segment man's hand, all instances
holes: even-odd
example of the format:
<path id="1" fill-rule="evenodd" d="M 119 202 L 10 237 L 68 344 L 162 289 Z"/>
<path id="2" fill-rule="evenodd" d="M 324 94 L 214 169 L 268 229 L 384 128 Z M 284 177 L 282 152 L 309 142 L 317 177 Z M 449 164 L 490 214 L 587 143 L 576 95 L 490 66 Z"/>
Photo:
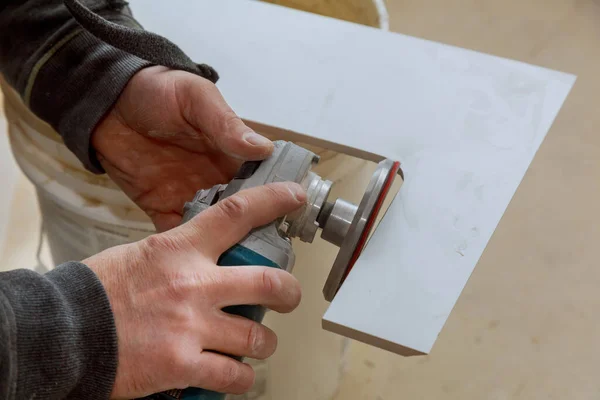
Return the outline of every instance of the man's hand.
<path id="1" fill-rule="evenodd" d="M 164 67 L 149 67 L 137 73 L 127 85 L 115 106 L 100 123 L 92 135 L 92 144 L 102 165 L 108 174 L 130 198 L 150 216 L 158 231 L 165 231 L 179 224 L 184 203 L 191 200 L 198 189 L 211 187 L 215 184 L 229 182 L 243 161 L 264 159 L 273 151 L 273 145 L 271 141 L 253 132 L 229 107 L 214 84 L 207 80 L 186 72 L 170 70 Z"/>
<path id="2" fill-rule="evenodd" d="M 215 352 L 259 359 L 268 358 L 275 351 L 277 340 L 275 333 L 261 324 L 223 312 L 222 308 L 233 305 L 260 304 L 278 312 L 292 312 L 300 303 L 301 291 L 298 281 L 289 273 L 275 268 L 257 266 L 245 267 L 220 267 L 215 264 L 220 255 L 243 238 L 253 228 L 264 225 L 299 208 L 305 202 L 306 194 L 298 184 L 278 183 L 240 192 L 214 205 L 190 221 L 169 231 L 151 236 L 143 241 L 110 249 L 83 261 L 96 273 L 106 289 L 115 316 L 119 345 L 118 369 L 113 394 L 115 398 L 135 398 L 170 389 L 193 386 L 226 393 L 241 394 L 251 389 L 255 374 L 250 366 Z"/>

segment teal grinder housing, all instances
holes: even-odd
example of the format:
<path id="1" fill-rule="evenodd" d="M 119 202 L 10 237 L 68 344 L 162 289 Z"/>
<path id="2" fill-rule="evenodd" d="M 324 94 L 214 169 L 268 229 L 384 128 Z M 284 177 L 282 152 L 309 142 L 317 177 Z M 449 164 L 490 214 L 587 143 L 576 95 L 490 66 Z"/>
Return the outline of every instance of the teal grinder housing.
<path id="1" fill-rule="evenodd" d="M 216 203 L 242 190 L 275 182 L 291 181 L 301 184 L 307 192 L 307 202 L 300 210 L 253 230 L 241 241 L 222 254 L 217 263 L 222 267 L 248 265 L 270 266 L 291 272 L 295 259 L 291 242 L 292 237 L 306 242 L 312 242 L 319 228 L 321 237 L 341 248 L 323 289 L 325 300 L 331 301 L 363 248 L 378 212 L 395 176 L 401 173 L 398 162 L 385 160 L 380 163 L 367 188 L 366 193 L 358 206 L 341 199 L 327 202 L 333 182 L 322 179 L 310 169 L 319 162 L 319 157 L 314 153 L 290 142 L 274 141 L 274 150 L 270 157 L 262 161 L 245 162 L 230 183 L 198 191 L 192 201 L 185 204 L 182 224 Z M 173 389 L 147 397 L 145 400 L 224 400 L 227 395 L 199 388 Z M 260 323 L 265 315 L 265 309 L 257 305 L 240 305 L 226 308 L 226 312 L 246 317 Z"/>

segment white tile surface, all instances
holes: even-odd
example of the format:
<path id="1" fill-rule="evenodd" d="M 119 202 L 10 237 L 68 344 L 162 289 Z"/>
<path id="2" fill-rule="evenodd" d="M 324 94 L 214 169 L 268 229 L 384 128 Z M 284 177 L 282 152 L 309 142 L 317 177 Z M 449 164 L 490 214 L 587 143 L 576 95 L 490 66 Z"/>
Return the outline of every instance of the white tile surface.
<path id="1" fill-rule="evenodd" d="M 219 86 L 230 104 L 243 118 L 285 131 L 289 131 L 332 143 L 354 154 L 368 153 L 401 160 L 407 180 L 358 263 L 323 318 L 326 328 L 404 354 L 429 352 L 505 210 L 573 84 L 575 76 L 441 44 L 344 22 L 254 1 L 230 0 L 181 1 L 135 0 L 131 2 L 136 17 L 148 29 L 163 34 L 181 46 L 196 61 L 212 64 L 222 76 Z"/>

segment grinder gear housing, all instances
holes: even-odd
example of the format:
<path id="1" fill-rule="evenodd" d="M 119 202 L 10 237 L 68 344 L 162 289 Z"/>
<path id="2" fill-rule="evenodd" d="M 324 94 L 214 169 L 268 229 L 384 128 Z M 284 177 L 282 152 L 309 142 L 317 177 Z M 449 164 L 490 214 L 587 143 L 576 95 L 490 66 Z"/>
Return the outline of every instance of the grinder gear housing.
<path id="1" fill-rule="evenodd" d="M 310 169 L 320 160 L 316 154 L 290 142 L 275 141 L 273 154 L 265 160 L 244 163 L 230 183 L 198 191 L 193 200 L 184 206 L 183 224 L 214 204 L 242 190 L 274 182 L 291 181 L 301 184 L 305 188 L 307 195 L 307 203 L 298 210 L 271 223 L 253 230 L 241 241 L 222 254 L 216 264 L 222 266 L 257 265 L 292 270 L 295 260 L 291 242 L 292 237 L 306 242 L 312 242 L 318 230 L 321 229 L 321 237 L 340 248 L 323 290 L 325 300 L 331 301 L 361 252 L 385 197 L 399 169 L 399 163 L 388 160 L 381 161 L 368 185 L 365 194 L 359 204 L 355 205 L 343 199 L 329 200 L 332 182 L 323 179 Z M 173 400 L 225 400 L 224 394 L 193 387 L 180 390 L 172 390 L 153 395 L 147 399 Z M 224 308 L 223 311 L 248 318 L 261 323 L 266 309 L 257 305 L 240 305 Z"/>
<path id="2" fill-rule="evenodd" d="M 366 189 L 365 194 L 358 205 L 339 198 L 334 200 L 329 199 L 333 182 L 323 179 L 310 169 L 321 160 L 316 154 L 302 147 L 286 141 L 275 141 L 273 154 L 264 161 L 253 161 L 244 163 L 230 183 L 199 191 L 192 202 L 185 205 L 184 214 L 184 222 L 216 202 L 234 194 L 238 191 L 274 182 L 292 181 L 301 184 L 307 192 L 307 203 L 299 210 L 250 233 L 239 245 L 258 254 L 283 269 L 291 272 L 294 262 L 294 257 L 291 245 L 291 239 L 296 238 L 305 242 L 312 242 L 318 230 L 321 229 L 321 238 L 339 247 L 339 252 L 323 289 L 325 300 L 331 301 L 361 252 L 382 204 L 397 173 L 401 173 L 399 163 L 389 160 L 380 162 Z"/>

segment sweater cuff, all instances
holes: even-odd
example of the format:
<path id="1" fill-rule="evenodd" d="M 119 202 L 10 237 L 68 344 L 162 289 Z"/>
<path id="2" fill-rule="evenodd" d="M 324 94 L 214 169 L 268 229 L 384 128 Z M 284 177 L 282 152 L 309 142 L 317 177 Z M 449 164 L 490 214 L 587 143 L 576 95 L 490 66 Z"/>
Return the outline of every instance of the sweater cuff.
<path id="1" fill-rule="evenodd" d="M 89 171 L 98 174 L 105 173 L 91 144 L 91 136 L 96 126 L 114 105 L 125 87 L 134 74 L 152 63 L 113 47 L 101 41 L 87 31 L 77 28 L 65 39 L 65 43 L 50 50 L 51 56 L 32 73 L 29 91 L 25 93 L 31 110 L 48 123 L 61 135 L 65 144 L 77 157 Z M 120 23 L 128 23 L 127 19 L 123 17 Z"/>
<path id="2" fill-rule="evenodd" d="M 118 344 L 116 326 L 108 297 L 101 282 L 94 272 L 84 264 L 76 262 L 71 262 L 62 265 L 47 274 L 47 278 L 61 293 L 71 311 L 71 320 L 70 327 L 74 335 L 76 347 L 72 350 L 79 353 L 82 359 L 81 365 L 83 373 L 80 377 L 77 388 L 71 394 L 72 398 L 105 399 L 109 397 L 113 387 L 118 365 Z"/>
<path id="3" fill-rule="evenodd" d="M 116 374 L 118 359 L 118 348 L 116 328 L 108 298 L 100 281 L 92 270 L 82 263 L 69 262 L 42 276 L 32 271 L 24 270 L 10 272 L 3 276 L 0 288 L 10 304 L 16 327 L 16 364 L 17 377 L 16 398 L 39 398 L 108 399 L 112 390 Z"/>

